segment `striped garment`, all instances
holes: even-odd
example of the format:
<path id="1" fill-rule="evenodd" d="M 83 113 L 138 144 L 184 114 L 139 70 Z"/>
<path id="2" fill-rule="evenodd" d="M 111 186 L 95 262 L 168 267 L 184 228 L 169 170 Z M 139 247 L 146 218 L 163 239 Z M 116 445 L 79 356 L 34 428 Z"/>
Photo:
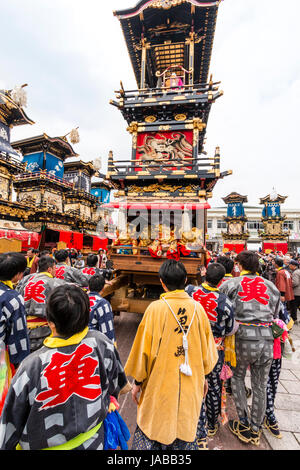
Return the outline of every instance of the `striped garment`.
<path id="1" fill-rule="evenodd" d="M 3 341 L 8 348 L 9 357 L 11 364 L 19 364 L 30 352 L 29 342 L 26 321 L 26 315 L 23 297 L 15 290 L 10 288 L 0 281 L 0 341 Z"/>
<path id="2" fill-rule="evenodd" d="M 114 322 L 112 309 L 110 303 L 106 299 L 101 297 L 99 293 L 91 292 L 89 293 L 90 305 L 90 317 L 89 328 L 92 330 L 97 330 L 101 332 L 107 336 L 110 340 L 115 341 Z"/>

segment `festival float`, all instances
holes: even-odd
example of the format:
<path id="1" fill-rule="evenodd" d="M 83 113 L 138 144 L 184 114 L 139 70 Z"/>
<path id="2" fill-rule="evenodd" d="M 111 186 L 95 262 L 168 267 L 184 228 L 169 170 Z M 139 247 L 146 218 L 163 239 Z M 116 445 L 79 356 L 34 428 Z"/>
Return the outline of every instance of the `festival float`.
<path id="1" fill-rule="evenodd" d="M 227 204 L 227 215 L 224 219 L 227 225 L 227 231 L 222 233 L 223 243 L 224 241 L 223 250 L 224 253 L 229 252 L 239 253 L 242 251 L 247 249 L 247 241 L 250 235 L 246 230 L 246 224 L 248 219 L 245 214 L 244 203 L 248 202 L 247 196 L 243 196 L 235 192 L 233 192 L 226 197 L 222 200 Z"/>
<path id="2" fill-rule="evenodd" d="M 115 225 L 115 235 L 109 246 L 109 256 L 115 271 L 115 277 L 105 291 L 106 296 L 111 295 L 110 299 L 114 312 L 126 311 L 143 313 L 150 302 L 159 297 L 162 291 L 158 277 L 159 268 L 165 259 L 174 259 L 184 262 L 190 283 L 198 284 L 201 268 L 208 263 L 208 253 L 205 247 L 207 227 L 207 211 L 210 207 L 208 201 L 218 180 L 228 175 L 231 171 L 220 172 L 220 148 L 216 148 L 214 155 L 208 156 L 204 149 L 205 134 L 212 104 L 224 93 L 219 90 L 219 82 L 214 82 L 209 73 L 210 63 L 219 5 L 220 1 L 176 0 L 141 0 L 136 7 L 114 12 L 121 25 L 138 88 L 126 91 L 122 82 L 115 99 L 109 102 L 121 112 L 132 138 L 131 159 L 117 161 L 111 151 L 108 161 L 108 171 L 106 177 L 117 189 L 111 202 L 101 207 L 109 219 L 116 219 L 111 215 L 117 212 L 118 221 Z"/>
<path id="3" fill-rule="evenodd" d="M 288 243 L 289 231 L 283 229 L 283 225 L 286 217 L 281 214 L 281 206 L 287 198 L 287 196 L 280 196 L 274 189 L 271 194 L 265 197 L 260 199 L 260 204 L 263 205 L 262 220 L 264 226 L 264 230 L 257 231 L 262 241 L 262 250 L 264 253 L 279 252 L 286 254 L 288 250 Z"/>
<path id="4" fill-rule="evenodd" d="M 57 248 L 75 248 L 84 252 L 96 252 L 101 248 L 106 248 L 107 240 L 99 236 L 96 229 L 100 219 L 101 198 L 93 194 L 91 178 L 95 176 L 103 187 L 110 191 L 111 186 L 99 172 L 97 161 L 86 163 L 78 160 L 78 156 L 73 147 L 79 140 L 78 130 L 74 129 L 65 136 L 52 138 L 45 133 L 40 135 L 11 142 L 11 129 L 16 126 L 35 123 L 25 114 L 24 107 L 28 104 L 24 85 L 11 90 L 0 90 L 0 252 L 16 251 L 25 253 L 29 247 L 41 250 Z M 74 158 L 76 162 L 68 162 Z"/>

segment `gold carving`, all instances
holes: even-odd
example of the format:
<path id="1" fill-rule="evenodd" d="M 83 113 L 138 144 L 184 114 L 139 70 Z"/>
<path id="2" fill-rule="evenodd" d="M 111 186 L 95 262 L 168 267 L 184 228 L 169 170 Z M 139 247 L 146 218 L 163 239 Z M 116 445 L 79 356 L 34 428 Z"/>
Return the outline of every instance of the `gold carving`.
<path id="1" fill-rule="evenodd" d="M 147 116 L 145 119 L 145 120 L 147 123 L 151 123 L 155 122 L 157 118 L 155 117 L 157 116 L 149 115 L 151 116 Z"/>
<path id="2" fill-rule="evenodd" d="M 133 123 L 132 121 L 127 129 L 128 132 L 132 134 L 136 134 L 138 131 L 138 122 L 133 121 Z"/>
<path id="3" fill-rule="evenodd" d="M 179 114 L 175 115 L 175 120 L 178 121 L 185 121 L 187 119 L 187 115 L 185 114 Z"/>
<path id="4" fill-rule="evenodd" d="M 195 130 L 203 131 L 206 127 L 206 124 L 202 122 L 203 121 L 199 118 L 195 118 L 193 121 L 193 126 Z"/>

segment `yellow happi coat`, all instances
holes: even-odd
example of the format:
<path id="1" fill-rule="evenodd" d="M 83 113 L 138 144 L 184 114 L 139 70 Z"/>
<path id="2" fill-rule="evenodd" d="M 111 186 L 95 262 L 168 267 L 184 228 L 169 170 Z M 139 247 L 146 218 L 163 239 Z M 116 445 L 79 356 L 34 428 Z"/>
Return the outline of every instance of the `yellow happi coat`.
<path id="1" fill-rule="evenodd" d="M 192 372 L 192 376 L 183 375 L 178 368 L 186 361 L 182 347 L 183 335 L 173 315 L 164 301 L 161 299 L 149 305 L 140 324 L 128 359 L 125 367 L 126 375 L 132 377 L 138 382 L 143 382 L 137 413 L 137 424 L 148 438 L 166 445 L 172 444 L 176 438 L 190 443 L 195 440 L 198 421 L 202 404 L 205 378 L 213 369 L 217 362 L 218 356 L 208 317 L 200 304 L 196 302 L 196 313 L 188 337 L 188 359 Z M 177 316 L 185 325 L 189 326 L 194 313 L 195 303 L 185 291 L 172 291 L 163 295 Z"/>

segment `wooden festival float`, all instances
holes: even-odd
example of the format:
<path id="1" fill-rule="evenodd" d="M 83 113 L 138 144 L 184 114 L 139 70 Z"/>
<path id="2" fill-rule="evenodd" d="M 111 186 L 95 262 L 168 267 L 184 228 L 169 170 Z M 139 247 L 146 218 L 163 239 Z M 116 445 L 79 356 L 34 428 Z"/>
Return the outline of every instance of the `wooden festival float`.
<path id="1" fill-rule="evenodd" d="M 288 240 L 290 232 L 288 230 L 284 230 L 283 225 L 286 217 L 281 214 L 281 206 L 287 198 L 287 196 L 280 196 L 274 189 L 271 194 L 265 197 L 260 199 L 260 204 L 263 204 L 262 220 L 265 229 L 258 232 L 262 242 L 262 251 L 266 253 L 275 252 L 279 251 L 286 255 L 288 249 Z"/>
<path id="2" fill-rule="evenodd" d="M 111 186 L 99 172 L 97 161 L 87 162 L 78 161 L 78 157 L 72 145 L 78 142 L 79 136 L 76 128 L 65 136 L 52 138 L 45 134 L 11 142 L 10 131 L 14 126 L 35 123 L 25 115 L 24 107 L 26 103 L 23 87 L 18 87 L 13 90 L 0 90 L 0 252 L 13 251 L 26 252 L 29 247 L 37 249 L 68 248 L 75 248 L 84 252 L 97 252 L 99 248 L 105 248 L 108 243 L 97 234 L 97 225 L 100 219 L 99 207 L 102 203 L 101 196 L 93 194 L 92 184 L 96 184 L 104 191 L 110 192 Z M 92 183 L 93 176 L 99 181 Z"/>
<path id="3" fill-rule="evenodd" d="M 220 151 L 218 147 L 210 158 L 204 151 L 205 134 L 211 106 L 223 93 L 209 75 L 209 70 L 218 10 L 220 1 L 176 0 L 141 0 L 136 7 L 114 12 L 121 24 L 137 83 L 139 89 L 126 91 L 122 83 L 111 103 L 122 113 L 132 137 L 132 150 L 130 160 L 115 161 L 113 153 L 109 155 L 107 179 L 118 188 L 113 201 L 102 206 L 109 220 L 117 211 L 118 221 L 113 239 L 109 247 L 109 257 L 115 269 L 115 276 L 110 286 L 106 288 L 105 295 L 109 296 L 115 313 L 122 311 L 144 313 L 146 307 L 162 293 L 158 275 L 159 269 L 165 258 L 181 260 L 187 269 L 189 281 L 197 285 L 200 277 L 200 268 L 207 263 L 206 237 L 208 201 L 218 180 L 228 175 L 232 171 L 220 172 Z"/>
<path id="4" fill-rule="evenodd" d="M 247 248 L 247 241 L 250 235 L 246 228 L 247 219 L 244 207 L 244 203 L 248 202 L 247 196 L 243 196 L 235 192 L 233 192 L 226 197 L 222 200 L 227 204 L 227 214 L 224 218 L 227 225 L 227 232 L 222 232 L 222 236 L 224 243 L 223 252 L 231 252 L 239 253 Z"/>

